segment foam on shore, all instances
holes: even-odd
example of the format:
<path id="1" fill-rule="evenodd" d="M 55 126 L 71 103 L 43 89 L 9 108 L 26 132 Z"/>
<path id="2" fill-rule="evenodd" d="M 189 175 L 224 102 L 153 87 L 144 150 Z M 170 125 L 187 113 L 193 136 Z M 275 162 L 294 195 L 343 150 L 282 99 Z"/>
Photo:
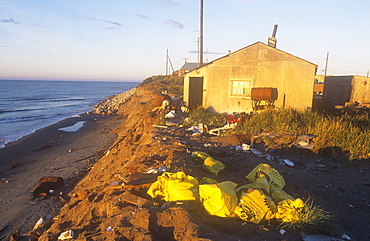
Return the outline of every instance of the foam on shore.
<path id="1" fill-rule="evenodd" d="M 87 122 L 85 121 L 78 121 L 78 122 L 71 126 L 60 128 L 57 130 L 68 132 L 77 132 L 79 129 L 83 127 L 83 125 Z"/>

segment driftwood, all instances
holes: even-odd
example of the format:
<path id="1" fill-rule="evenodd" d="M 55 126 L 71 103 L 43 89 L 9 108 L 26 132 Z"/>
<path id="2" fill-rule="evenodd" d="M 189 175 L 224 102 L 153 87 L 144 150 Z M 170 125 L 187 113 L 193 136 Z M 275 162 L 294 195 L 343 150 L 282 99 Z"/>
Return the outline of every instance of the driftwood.
<path id="1" fill-rule="evenodd" d="M 90 155 L 90 156 L 79 159 L 71 162 L 69 163 L 73 163 L 88 159 L 89 158 L 96 156 L 98 154 L 93 154 L 95 155 Z"/>
<path id="2" fill-rule="evenodd" d="M 120 197 L 125 202 L 135 205 L 140 208 L 145 207 L 150 207 L 154 206 L 155 203 L 152 202 L 144 198 L 142 198 L 136 195 L 132 194 L 128 192 L 124 192 Z"/>
<path id="3" fill-rule="evenodd" d="M 147 186 L 149 186 L 153 183 L 144 183 L 146 184 L 134 185 L 127 185 L 115 186 L 109 187 L 106 189 L 120 189 L 135 188 Z"/>
<path id="4" fill-rule="evenodd" d="M 48 147 L 54 147 L 55 145 L 53 140 L 52 140 L 47 143 L 32 151 L 38 151 Z"/>

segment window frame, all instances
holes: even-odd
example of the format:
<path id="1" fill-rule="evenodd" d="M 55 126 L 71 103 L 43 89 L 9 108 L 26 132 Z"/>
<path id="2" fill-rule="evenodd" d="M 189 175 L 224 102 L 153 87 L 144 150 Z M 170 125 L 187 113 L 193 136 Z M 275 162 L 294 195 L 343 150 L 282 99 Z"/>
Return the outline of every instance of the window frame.
<path id="1" fill-rule="evenodd" d="M 253 80 L 251 79 L 233 79 L 231 80 L 230 81 L 230 88 L 229 95 L 232 97 L 246 97 L 251 98 L 251 90 L 253 87 Z M 235 86 L 234 84 L 238 82 L 239 84 L 242 83 L 248 83 L 248 87 L 244 86 Z M 240 94 L 238 92 L 244 92 Z M 240 91 L 240 89 L 241 89 L 243 90 Z M 238 89 L 239 89 L 239 90 L 235 90 Z"/>

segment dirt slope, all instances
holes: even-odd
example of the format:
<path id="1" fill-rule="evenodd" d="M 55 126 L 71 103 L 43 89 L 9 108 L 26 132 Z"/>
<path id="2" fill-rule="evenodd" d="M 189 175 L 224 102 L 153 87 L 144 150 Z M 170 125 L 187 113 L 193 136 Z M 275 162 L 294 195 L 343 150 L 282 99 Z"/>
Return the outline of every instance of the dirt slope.
<path id="1" fill-rule="evenodd" d="M 166 128 L 152 127 L 158 122 L 156 117 L 149 113 L 152 107 L 154 96 L 151 92 L 138 88 L 133 98 L 120 109 L 119 114 L 125 116 L 125 122 L 116 130 L 118 137 L 108 154 L 95 163 L 88 173 L 69 195 L 69 199 L 48 230 L 39 240 L 57 240 L 60 233 L 70 229 L 74 231 L 74 240 L 301 240 L 300 233 L 290 229 L 282 236 L 274 222 L 257 225 L 245 222 L 239 219 L 223 218 L 208 215 L 200 204 L 193 202 L 168 205 L 161 208 L 162 204 L 153 206 L 151 201 L 145 203 L 144 199 L 129 201 L 132 194 L 151 200 L 146 193 L 148 186 L 137 188 L 119 187 L 122 181 L 129 182 L 141 176 L 150 169 L 168 165 L 171 172 L 182 171 L 195 177 L 208 176 L 220 182 L 229 180 L 239 184 L 249 183 L 245 177 L 258 163 L 269 163 L 283 175 L 287 184 L 284 190 L 294 197 L 306 198 L 312 194 L 315 198 L 315 204 L 321 205 L 335 217 L 331 224 L 336 230 L 326 229 L 327 234 L 346 234 L 354 240 L 369 240 L 369 184 L 369 165 L 357 163 L 350 167 L 326 161 L 313 154 L 303 156 L 281 155 L 282 158 L 288 158 L 296 163 L 294 167 L 282 166 L 276 161 L 269 161 L 249 153 L 237 152 L 234 147 L 244 141 L 244 136 L 213 137 L 207 136 L 194 137 L 186 134 L 185 129 L 180 127 L 170 127 Z M 196 150 L 206 151 L 226 165 L 225 170 L 217 177 L 204 173 L 192 159 L 189 153 Z M 186 145 L 177 145 L 178 141 Z M 113 231 L 106 231 L 110 226 Z"/>

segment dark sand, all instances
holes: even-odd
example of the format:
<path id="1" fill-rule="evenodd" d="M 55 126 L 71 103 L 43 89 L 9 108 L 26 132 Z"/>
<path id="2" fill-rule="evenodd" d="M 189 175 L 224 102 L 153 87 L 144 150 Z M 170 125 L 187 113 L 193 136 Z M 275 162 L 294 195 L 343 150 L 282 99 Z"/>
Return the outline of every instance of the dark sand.
<path id="1" fill-rule="evenodd" d="M 112 144 L 117 136 L 110 131 L 121 124 L 123 121 L 116 116 L 109 116 L 105 117 L 93 114 L 83 114 L 78 117 L 72 117 L 64 120 L 40 130 L 15 142 L 10 143 L 4 148 L 0 149 L 0 217 L 0 239 L 3 239 L 6 233 L 12 232 L 16 229 L 27 230 L 31 231 L 34 225 L 40 217 L 48 214 L 56 215 L 61 207 L 65 204 L 60 198 L 50 196 L 43 200 L 39 199 L 32 200 L 33 197 L 32 192 L 35 186 L 42 177 L 47 176 L 61 177 L 64 179 L 66 186 L 62 191 L 69 191 L 80 179 L 85 173 L 88 166 L 96 161 Z M 66 132 L 57 129 L 65 127 L 72 126 L 79 121 L 86 121 L 82 128 L 75 132 Z M 53 146 L 48 144 L 53 140 Z M 61 197 L 67 194 L 62 193 Z M 57 191 L 58 195 L 61 190 Z"/>

